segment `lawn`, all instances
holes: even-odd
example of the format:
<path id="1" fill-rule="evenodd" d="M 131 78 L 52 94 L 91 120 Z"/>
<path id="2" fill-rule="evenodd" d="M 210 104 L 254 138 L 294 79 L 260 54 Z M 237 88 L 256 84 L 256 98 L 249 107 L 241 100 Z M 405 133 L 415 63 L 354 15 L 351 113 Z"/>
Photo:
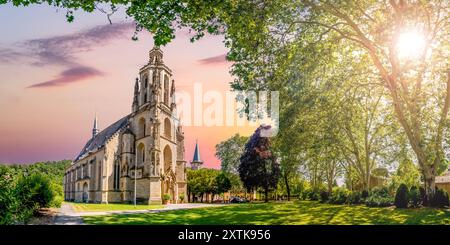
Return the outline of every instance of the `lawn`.
<path id="1" fill-rule="evenodd" d="M 132 214 L 122 214 L 103 216 L 90 216 L 84 217 L 84 222 L 90 224 L 120 224 L 133 225 L 137 224 L 154 225 L 174 224 L 183 225 L 220 224 L 253 225 L 296 225 L 319 224 L 337 225 L 388 224 L 450 224 L 450 210 L 422 208 L 416 209 L 374 208 L 370 208 L 363 205 L 339 205 L 321 204 L 317 202 L 307 201 L 284 203 L 234 204 L 228 206 L 169 211 L 158 213 Z"/>
<path id="2" fill-rule="evenodd" d="M 165 207 L 162 205 L 138 205 L 134 206 L 133 204 L 99 204 L 87 203 L 89 204 L 83 203 L 70 203 L 75 211 L 78 212 L 87 212 L 108 211 L 114 211 L 135 210 L 143 210 L 160 209 Z"/>

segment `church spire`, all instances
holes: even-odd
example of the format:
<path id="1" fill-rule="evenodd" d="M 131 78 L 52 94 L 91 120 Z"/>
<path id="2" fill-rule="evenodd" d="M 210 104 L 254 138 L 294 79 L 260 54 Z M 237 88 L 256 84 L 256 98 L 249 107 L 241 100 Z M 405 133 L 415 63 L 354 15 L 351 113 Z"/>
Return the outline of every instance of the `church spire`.
<path id="1" fill-rule="evenodd" d="M 95 113 L 94 124 L 92 132 L 92 138 L 93 138 L 99 133 L 97 120 L 97 116 Z"/>
<path id="2" fill-rule="evenodd" d="M 196 140 L 196 143 L 194 153 L 193 160 L 191 162 L 191 166 L 193 170 L 196 170 L 200 168 L 203 163 L 203 162 L 200 157 L 200 154 L 198 144 L 198 140 Z"/>

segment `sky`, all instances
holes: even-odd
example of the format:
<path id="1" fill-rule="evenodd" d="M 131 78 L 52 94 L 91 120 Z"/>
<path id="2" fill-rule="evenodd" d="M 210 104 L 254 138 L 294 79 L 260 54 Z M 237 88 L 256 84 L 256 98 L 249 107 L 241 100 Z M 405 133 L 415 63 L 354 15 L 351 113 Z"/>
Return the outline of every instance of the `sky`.
<path id="1" fill-rule="evenodd" d="M 113 16 L 111 25 L 104 14 L 97 11 L 93 13 L 75 12 L 75 20 L 72 24 L 66 21 L 64 10 L 44 5 L 34 5 L 24 8 L 17 8 L 7 4 L 0 7 L 0 163 L 28 163 L 68 159 L 74 159 L 91 135 L 94 115 L 97 114 L 100 131 L 131 111 L 134 82 L 139 70 L 148 60 L 148 52 L 153 46 L 151 35 L 146 32 L 139 33 L 139 41 L 132 41 L 134 27 L 121 10 Z M 190 42 L 187 30 L 179 30 L 176 39 L 163 48 L 165 64 L 172 69 L 178 92 L 185 92 L 194 95 L 194 83 L 201 84 L 203 91 L 217 91 L 224 95 L 229 89 L 229 84 L 233 79 L 229 73 L 231 64 L 225 60 L 226 49 L 221 36 L 208 36 L 194 43 Z M 215 144 L 235 134 L 250 135 L 254 130 L 255 126 L 184 126 L 186 157 L 188 162 L 192 159 L 195 143 L 197 139 L 205 167 L 220 168 L 220 162 L 215 156 Z"/>

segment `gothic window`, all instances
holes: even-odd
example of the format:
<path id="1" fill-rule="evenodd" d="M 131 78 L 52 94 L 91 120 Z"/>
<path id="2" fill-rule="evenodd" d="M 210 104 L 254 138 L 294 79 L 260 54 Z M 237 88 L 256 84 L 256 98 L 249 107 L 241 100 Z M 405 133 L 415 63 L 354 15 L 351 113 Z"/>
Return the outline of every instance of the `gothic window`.
<path id="1" fill-rule="evenodd" d="M 166 137 L 170 139 L 171 137 L 171 124 L 169 119 L 167 118 L 165 118 L 164 123 L 164 133 Z"/>
<path id="2" fill-rule="evenodd" d="M 97 187 L 99 191 L 101 188 L 101 180 L 102 176 L 101 169 L 101 161 L 99 161 L 98 163 L 97 161 L 98 167 L 98 178 Z"/>
<path id="3" fill-rule="evenodd" d="M 164 78 L 164 102 L 167 106 L 169 103 L 169 79 L 167 75 L 165 75 Z"/>
<path id="4" fill-rule="evenodd" d="M 147 90 L 144 94 L 144 103 L 147 103 L 147 96 L 148 98 L 147 94 Z"/>
<path id="5" fill-rule="evenodd" d="M 119 188 L 119 175 L 120 177 L 119 172 L 120 174 L 119 164 L 116 160 L 115 162 L 114 171 L 114 184 L 113 186 L 115 190 L 118 190 Z"/>
<path id="6" fill-rule="evenodd" d="M 146 133 L 146 123 L 144 118 L 141 118 L 139 121 L 139 127 L 140 137 L 145 137 Z"/>
<path id="7" fill-rule="evenodd" d="M 145 162 L 145 145 L 142 143 L 140 143 L 137 148 L 137 163 L 140 164 Z"/>

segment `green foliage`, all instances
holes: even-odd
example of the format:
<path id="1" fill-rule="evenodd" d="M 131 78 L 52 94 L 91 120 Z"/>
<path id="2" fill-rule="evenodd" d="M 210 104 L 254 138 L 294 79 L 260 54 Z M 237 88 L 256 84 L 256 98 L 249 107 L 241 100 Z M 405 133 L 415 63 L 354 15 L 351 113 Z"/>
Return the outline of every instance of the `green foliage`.
<path id="1" fill-rule="evenodd" d="M 447 192 L 445 190 L 436 188 L 435 192 L 434 197 L 431 201 L 430 205 L 433 207 L 442 208 L 450 206 L 449 201 L 449 196 Z"/>
<path id="2" fill-rule="evenodd" d="M 350 195 L 351 194 L 350 191 L 345 188 L 341 187 L 334 187 L 329 202 L 333 204 L 343 204 L 347 202 Z"/>
<path id="3" fill-rule="evenodd" d="M 400 185 L 397 190 L 395 195 L 394 204 L 397 208 L 407 208 L 408 206 L 408 201 L 409 203 L 408 196 L 409 196 L 408 187 L 404 184 L 400 184 Z"/>
<path id="4" fill-rule="evenodd" d="M 385 207 L 392 206 L 393 202 L 393 197 L 389 194 L 389 190 L 385 187 L 375 187 L 377 188 L 373 188 L 369 193 L 369 196 L 367 197 L 365 201 L 365 205 L 369 207 Z"/>
<path id="5" fill-rule="evenodd" d="M 229 191 L 231 188 L 232 187 L 231 182 L 226 173 L 225 173 L 221 171 L 216 177 L 215 184 L 216 182 L 217 188 L 217 193 L 223 193 Z"/>
<path id="6" fill-rule="evenodd" d="M 320 197 L 319 201 L 322 203 L 324 203 L 328 202 L 330 197 L 330 193 L 324 190 L 323 189 L 320 193 Z"/>
<path id="7" fill-rule="evenodd" d="M 42 162 L 29 165 L 0 165 L 0 224 L 26 223 L 40 208 L 51 207 L 59 207 L 63 199 L 63 190 L 62 183 L 64 172 L 71 161 L 61 161 L 59 162 Z"/>
<path id="8" fill-rule="evenodd" d="M 413 186 L 410 188 L 409 195 L 409 199 L 411 207 L 415 208 L 419 207 L 422 203 L 421 194 L 418 187 L 417 186 Z"/>
<path id="9" fill-rule="evenodd" d="M 187 169 L 187 183 L 188 193 L 192 194 L 196 196 L 201 196 L 206 193 L 216 194 L 220 194 L 228 191 L 234 188 L 239 189 L 240 188 L 235 186 L 240 184 L 235 182 L 240 178 L 230 173 L 225 173 L 219 170 L 202 168 L 198 170 Z"/>
<path id="10" fill-rule="evenodd" d="M 164 194 L 163 196 L 163 200 L 166 201 L 172 200 L 171 199 L 171 195 L 169 194 Z"/>
<path id="11" fill-rule="evenodd" d="M 363 198 L 362 196 L 362 192 L 358 191 L 351 191 L 348 197 L 347 202 L 349 204 L 360 204 L 364 202 L 367 197 Z"/>
<path id="12" fill-rule="evenodd" d="M 401 183 L 403 183 L 407 186 L 419 186 L 420 184 L 420 173 L 419 171 L 412 161 L 408 159 L 405 160 L 400 162 L 400 163 L 394 175 L 392 176 L 391 181 L 391 190 L 395 190 L 399 187 Z"/>
<path id="13" fill-rule="evenodd" d="M 244 151 L 245 145 L 249 137 L 240 136 L 239 134 L 235 134 L 235 135 L 223 141 L 216 145 L 216 156 L 221 162 L 221 170 L 227 173 L 232 173 L 237 174 L 241 156 Z"/>

